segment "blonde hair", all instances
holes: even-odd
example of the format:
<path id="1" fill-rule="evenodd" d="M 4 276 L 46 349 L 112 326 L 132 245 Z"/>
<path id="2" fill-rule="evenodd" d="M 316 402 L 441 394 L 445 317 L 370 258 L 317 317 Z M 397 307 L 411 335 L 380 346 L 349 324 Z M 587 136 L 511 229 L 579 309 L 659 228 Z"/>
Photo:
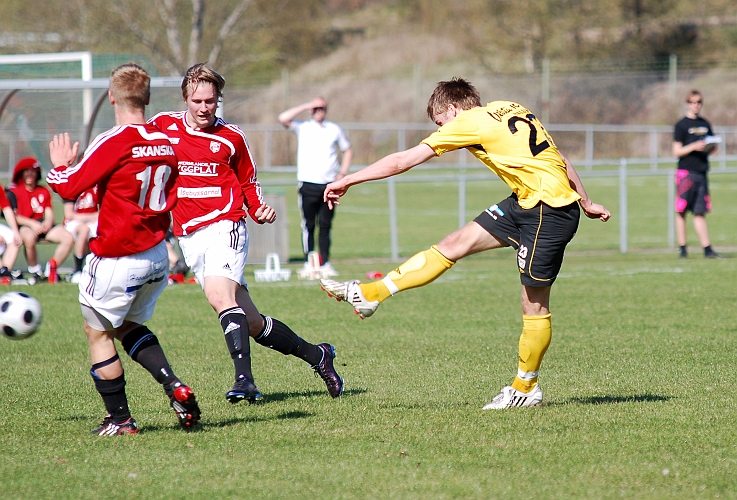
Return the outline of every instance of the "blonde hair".
<path id="1" fill-rule="evenodd" d="M 218 101 L 222 100 L 223 94 L 222 92 L 225 85 L 225 78 L 204 63 L 198 63 L 189 68 L 186 72 L 181 85 L 183 99 L 186 100 L 188 96 L 192 94 L 199 84 L 203 82 L 212 84 L 217 94 Z"/>
<path id="2" fill-rule="evenodd" d="M 150 97 L 150 76 L 143 68 L 133 63 L 126 63 L 113 70 L 110 77 L 109 89 L 116 103 L 123 107 L 131 109 L 144 109 Z"/>
<path id="3" fill-rule="evenodd" d="M 447 110 L 449 104 L 453 104 L 460 109 L 467 110 L 476 107 L 481 106 L 480 97 L 476 88 L 468 81 L 454 76 L 450 81 L 442 81 L 438 83 L 428 102 L 427 109 L 427 114 L 432 121 L 436 115 L 441 114 Z"/>

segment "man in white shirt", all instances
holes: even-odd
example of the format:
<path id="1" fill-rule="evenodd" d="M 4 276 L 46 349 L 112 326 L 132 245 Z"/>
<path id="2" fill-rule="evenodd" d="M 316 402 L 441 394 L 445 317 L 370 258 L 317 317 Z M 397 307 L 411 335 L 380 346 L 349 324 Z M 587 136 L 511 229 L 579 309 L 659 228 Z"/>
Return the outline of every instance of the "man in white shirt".
<path id="1" fill-rule="evenodd" d="M 349 170 L 353 155 L 351 145 L 342 129 L 336 124 L 326 120 L 327 102 L 322 97 L 316 97 L 310 101 L 291 108 L 279 114 L 278 121 L 285 127 L 296 134 L 298 139 L 297 164 L 297 174 L 299 194 L 298 200 L 302 217 L 301 223 L 303 248 L 307 266 L 307 256 L 315 248 L 314 235 L 316 224 L 320 229 L 318 243 L 321 265 L 321 275 L 326 276 L 337 276 L 338 274 L 329 261 L 329 255 L 331 239 L 330 232 L 334 213 L 323 199 L 325 187 L 330 183 L 342 178 Z M 306 121 L 294 120 L 301 113 L 309 110 L 312 118 Z M 342 151 L 342 163 L 338 162 L 338 151 Z"/>

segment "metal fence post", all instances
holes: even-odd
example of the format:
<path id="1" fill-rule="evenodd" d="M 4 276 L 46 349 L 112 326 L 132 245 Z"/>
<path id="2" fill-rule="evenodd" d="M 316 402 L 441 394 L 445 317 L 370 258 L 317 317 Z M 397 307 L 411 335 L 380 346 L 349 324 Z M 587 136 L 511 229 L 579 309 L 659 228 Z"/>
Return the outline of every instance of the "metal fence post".
<path id="1" fill-rule="evenodd" d="M 467 156 L 468 152 L 465 148 L 460 151 L 461 158 L 460 159 L 459 179 L 458 190 L 458 229 L 462 228 L 466 222 L 466 170 Z"/>
<path id="2" fill-rule="evenodd" d="M 264 147 L 264 156 L 263 167 L 270 167 L 272 163 L 272 130 L 269 129 L 265 130 Z"/>
<path id="3" fill-rule="evenodd" d="M 397 212 L 396 183 L 393 176 L 387 179 L 389 214 L 390 236 L 390 245 L 391 259 L 395 262 L 399 260 L 399 252 L 398 231 Z M 398 130 L 398 151 L 404 151 L 406 148 L 406 130 L 402 128 Z"/>
<path id="4" fill-rule="evenodd" d="M 658 169 L 658 137 L 657 130 L 651 130 L 649 134 L 650 140 L 650 168 L 654 171 Z"/>
<path id="5" fill-rule="evenodd" d="M 593 165 L 594 147 L 594 132 L 593 127 L 590 123 L 585 126 L 585 167 L 588 171 L 592 170 Z"/>
<path id="6" fill-rule="evenodd" d="M 628 253 L 628 242 L 627 235 L 628 231 L 627 208 L 627 162 L 626 158 L 621 158 L 619 166 L 619 214 L 620 222 L 619 226 L 620 230 L 620 253 Z"/>
<path id="7" fill-rule="evenodd" d="M 389 214 L 390 236 L 390 247 L 391 259 L 395 262 L 399 260 L 398 228 L 397 219 L 396 185 L 395 177 L 390 177 L 387 179 Z"/>
<path id="8" fill-rule="evenodd" d="M 668 197 L 667 213 L 668 229 L 667 233 L 668 237 L 668 249 L 675 249 L 675 169 L 669 169 L 667 176 L 667 191 Z"/>

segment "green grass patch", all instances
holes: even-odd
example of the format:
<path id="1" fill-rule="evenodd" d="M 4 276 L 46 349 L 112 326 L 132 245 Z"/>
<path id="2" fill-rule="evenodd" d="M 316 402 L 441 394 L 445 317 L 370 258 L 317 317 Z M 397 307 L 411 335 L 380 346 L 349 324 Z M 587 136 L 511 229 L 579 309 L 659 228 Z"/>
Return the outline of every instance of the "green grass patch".
<path id="1" fill-rule="evenodd" d="M 552 297 L 554 341 L 545 358 L 540 378 L 546 405 L 541 408 L 491 412 L 479 410 L 515 375 L 517 343 L 521 325 L 518 278 L 510 249 L 465 259 L 430 286 L 397 295 L 382 305 L 374 317 L 361 322 L 346 305 L 327 298 L 314 282 L 253 284 L 252 295 L 262 312 L 279 318 L 309 341 L 334 343 L 338 351 L 337 366 L 346 383 L 345 396 L 333 401 L 305 363 L 252 344 L 255 377 L 265 397 L 262 405 L 231 405 L 223 399 L 232 382 L 232 365 L 216 319 L 198 286 L 177 285 L 167 288 L 149 325 L 158 335 L 177 374 L 195 389 L 203 411 L 202 425 L 191 433 L 182 432 L 163 392 L 146 371 L 123 355 L 131 409 L 142 430 L 137 436 L 102 438 L 88 435 L 105 411 L 92 383 L 75 285 L 66 284 L 23 287 L 42 302 L 46 319 L 38 333 L 25 341 L 0 340 L 0 489 L 3 498 L 263 498 L 691 498 L 734 497 L 737 490 L 737 407 L 734 396 L 736 348 L 734 344 L 737 258 L 679 260 L 673 255 L 569 252 Z M 378 266 L 341 260 L 339 267 L 344 277 L 359 277 Z"/>

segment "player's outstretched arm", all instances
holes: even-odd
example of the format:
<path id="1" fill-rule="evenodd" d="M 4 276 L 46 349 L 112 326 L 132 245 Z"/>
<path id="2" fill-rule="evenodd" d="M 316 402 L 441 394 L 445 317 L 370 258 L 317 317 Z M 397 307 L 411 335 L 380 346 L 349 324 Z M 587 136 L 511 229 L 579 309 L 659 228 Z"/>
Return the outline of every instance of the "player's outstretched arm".
<path id="1" fill-rule="evenodd" d="M 581 180 L 572 164 L 571 164 L 567 158 L 563 157 L 564 161 L 565 161 L 567 174 L 572 187 L 581 197 L 579 203 L 585 215 L 589 218 L 595 219 L 597 218 L 604 222 L 606 222 L 611 216 L 610 212 L 602 205 L 592 202 L 588 196 Z"/>
<path id="2" fill-rule="evenodd" d="M 324 200 L 332 210 L 334 205 L 339 205 L 338 199 L 346 193 L 349 187 L 361 183 L 385 178 L 400 174 L 428 160 L 436 155 L 433 149 L 426 144 L 422 143 L 410 149 L 388 155 L 374 163 L 358 171 L 329 184 L 326 188 L 324 194 Z"/>

